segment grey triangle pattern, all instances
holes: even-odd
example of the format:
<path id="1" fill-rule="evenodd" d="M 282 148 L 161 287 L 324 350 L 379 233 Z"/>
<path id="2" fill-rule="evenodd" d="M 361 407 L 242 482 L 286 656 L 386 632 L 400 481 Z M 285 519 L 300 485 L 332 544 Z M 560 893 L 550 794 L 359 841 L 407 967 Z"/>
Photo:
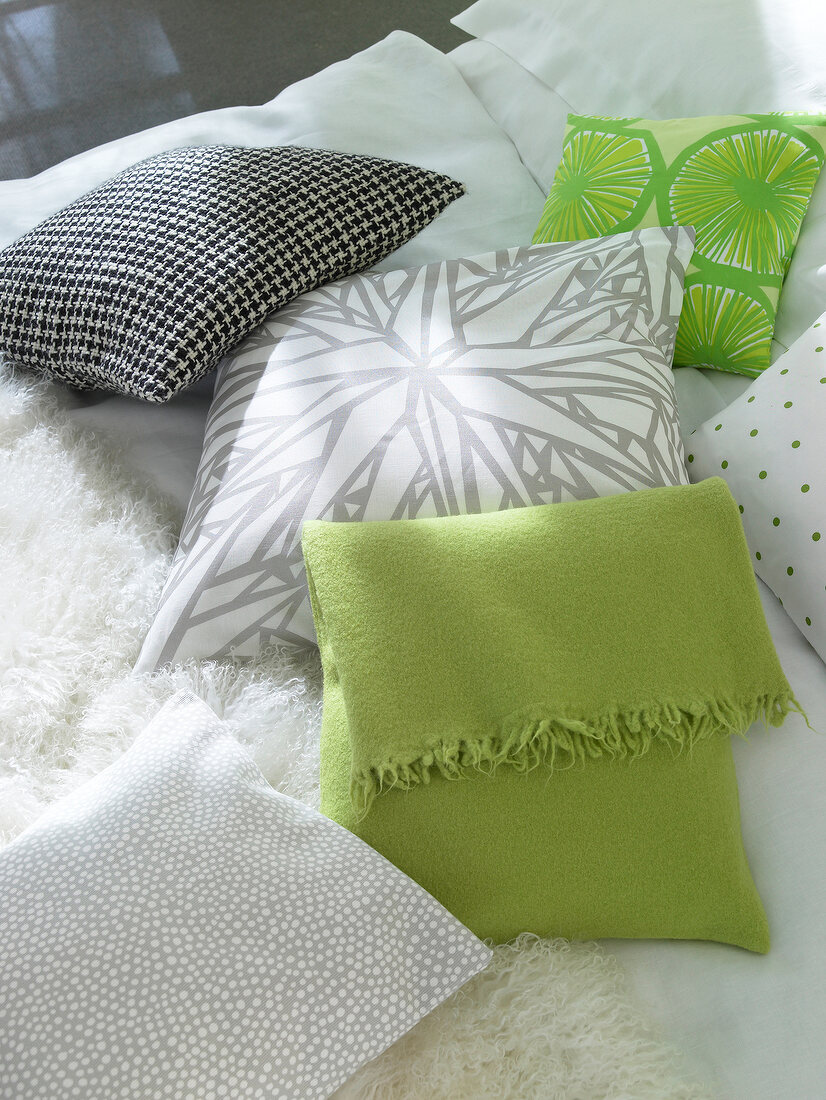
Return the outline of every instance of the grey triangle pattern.
<path id="1" fill-rule="evenodd" d="M 692 235 L 682 228 L 644 229 L 595 241 L 524 247 L 402 271 L 354 276 L 311 291 L 273 315 L 219 371 L 201 462 L 175 562 L 139 663 L 140 669 L 191 656 L 253 655 L 269 641 L 304 647 L 314 641 L 300 542 L 303 520 L 359 521 L 468 513 L 571 500 L 688 482 L 679 432 L 671 362 Z"/>

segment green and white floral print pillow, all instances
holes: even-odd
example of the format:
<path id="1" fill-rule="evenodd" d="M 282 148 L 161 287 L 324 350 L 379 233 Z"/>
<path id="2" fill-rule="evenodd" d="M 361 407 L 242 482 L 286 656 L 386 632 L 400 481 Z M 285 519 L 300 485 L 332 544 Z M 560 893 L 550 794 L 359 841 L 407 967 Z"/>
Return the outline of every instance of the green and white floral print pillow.
<path id="1" fill-rule="evenodd" d="M 664 120 L 569 115 L 563 145 L 563 153 L 533 243 L 586 239 L 653 225 L 693 225 L 696 234 L 695 253 L 686 278 L 684 302 L 675 351 L 675 364 L 714 368 L 755 376 L 769 366 L 772 336 L 781 289 L 813 189 L 822 167 L 826 145 L 826 115 L 778 113 Z"/>
<path id="2" fill-rule="evenodd" d="M 788 614 L 826 662 L 826 399 L 826 312 L 778 361 L 762 374 L 739 399 L 702 425 L 689 438 L 688 468 L 693 482 L 712 476 L 724 476 L 738 503 L 755 570 L 777 595 Z"/>

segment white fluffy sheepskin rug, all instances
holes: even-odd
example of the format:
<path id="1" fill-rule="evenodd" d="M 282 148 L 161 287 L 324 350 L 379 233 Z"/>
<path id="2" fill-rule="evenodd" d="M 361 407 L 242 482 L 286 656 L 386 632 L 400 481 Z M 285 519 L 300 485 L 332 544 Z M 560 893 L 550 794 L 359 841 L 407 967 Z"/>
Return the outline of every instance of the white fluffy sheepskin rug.
<path id="1" fill-rule="evenodd" d="M 230 723 L 274 786 L 315 806 L 318 802 L 318 737 L 322 680 L 317 659 L 272 654 L 251 664 L 194 662 L 153 676 L 135 677 L 129 673 L 153 613 L 175 544 L 173 513 L 118 469 L 116 458 L 100 443 L 76 432 L 62 412 L 52 386 L 12 374 L 0 365 L 0 572 L 3 588 L 0 610 L 0 843 L 18 834 L 47 804 L 100 770 L 122 753 L 165 700 L 182 686 L 189 686 Z M 448 1100 L 647 1100 L 698 1100 L 710 1093 L 687 1080 L 679 1055 L 663 1043 L 627 994 L 620 965 L 596 945 L 522 938 L 496 950 L 492 965 L 339 1091 L 340 1100 Z"/>

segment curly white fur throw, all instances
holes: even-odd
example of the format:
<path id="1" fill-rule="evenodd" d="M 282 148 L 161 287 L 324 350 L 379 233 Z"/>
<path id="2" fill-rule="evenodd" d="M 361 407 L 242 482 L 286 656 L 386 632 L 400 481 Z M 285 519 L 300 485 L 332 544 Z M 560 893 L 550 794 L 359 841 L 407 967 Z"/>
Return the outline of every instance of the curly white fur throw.
<path id="1" fill-rule="evenodd" d="M 235 727 L 274 786 L 317 805 L 320 670 L 316 658 L 295 659 L 275 652 L 250 665 L 196 662 L 149 677 L 132 677 L 130 670 L 152 616 L 174 547 L 174 519 L 161 503 L 121 472 L 105 444 L 78 435 L 61 412 L 56 389 L 0 368 L 0 706 L 0 842 L 17 834 L 53 799 L 98 771 L 124 750 L 163 702 L 181 686 L 190 686 Z M 664 1044 L 629 999 L 619 964 L 595 945 L 542 941 L 527 936 L 497 951 L 490 967 L 377 1060 L 367 1066 L 337 1094 L 343 1100 L 454 1100 L 605 1100 L 700 1100 L 708 1091 L 684 1080 L 678 1055 Z"/>

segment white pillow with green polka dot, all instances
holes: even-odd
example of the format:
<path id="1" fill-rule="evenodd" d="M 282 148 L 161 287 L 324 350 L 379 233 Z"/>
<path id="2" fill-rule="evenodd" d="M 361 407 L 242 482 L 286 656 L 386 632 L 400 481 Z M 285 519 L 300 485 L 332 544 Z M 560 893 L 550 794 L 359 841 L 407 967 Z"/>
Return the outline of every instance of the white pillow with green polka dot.
<path id="1" fill-rule="evenodd" d="M 770 586 L 792 619 L 826 662 L 826 430 L 826 313 L 772 366 L 764 372 L 736 401 L 695 430 L 688 440 L 688 468 L 693 481 L 716 475 L 725 477 L 738 504 L 756 573 Z"/>

